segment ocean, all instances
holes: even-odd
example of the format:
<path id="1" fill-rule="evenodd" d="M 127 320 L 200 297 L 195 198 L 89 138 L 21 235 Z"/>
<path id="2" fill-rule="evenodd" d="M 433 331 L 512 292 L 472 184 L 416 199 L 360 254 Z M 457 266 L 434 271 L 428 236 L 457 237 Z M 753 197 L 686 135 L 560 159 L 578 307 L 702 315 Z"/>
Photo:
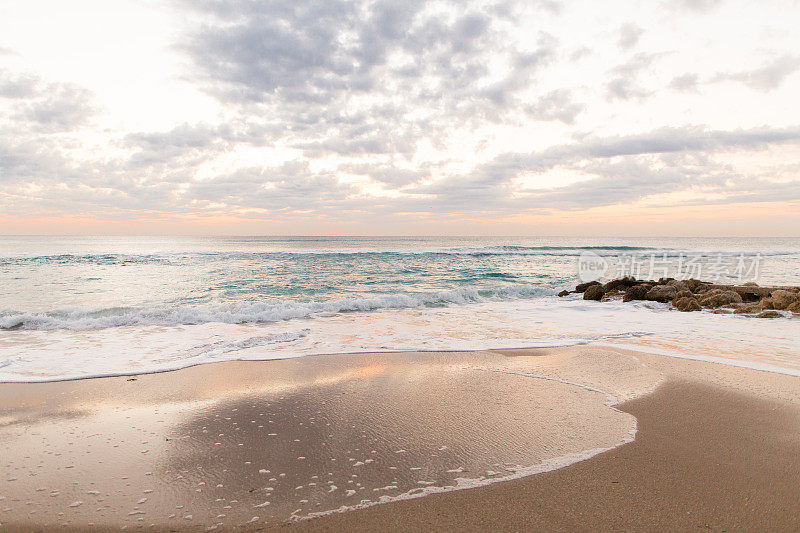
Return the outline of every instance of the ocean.
<path id="1" fill-rule="evenodd" d="M 578 294 L 559 299 L 556 294 L 588 277 L 579 260 L 588 258 L 602 265 L 601 280 L 627 273 L 641 278 L 670 276 L 765 284 L 800 284 L 800 239 L 521 238 L 321 237 L 40 237 L 0 236 L 0 382 L 32 382 L 164 371 L 224 360 L 261 360 L 337 353 L 565 346 L 580 344 L 608 345 L 800 375 L 800 321 L 797 317 L 769 320 L 709 313 L 679 313 L 657 303 L 586 302 Z"/>

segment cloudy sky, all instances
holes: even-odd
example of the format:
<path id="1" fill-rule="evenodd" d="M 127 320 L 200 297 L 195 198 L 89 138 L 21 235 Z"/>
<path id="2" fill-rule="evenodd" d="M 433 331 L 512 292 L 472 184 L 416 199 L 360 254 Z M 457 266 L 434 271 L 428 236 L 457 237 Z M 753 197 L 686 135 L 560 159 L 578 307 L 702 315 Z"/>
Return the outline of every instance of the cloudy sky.
<path id="1" fill-rule="evenodd" d="M 277 0 L 96 0 L 4 0 L 0 5 L 0 233 L 289 234 L 769 235 L 798 236 L 800 231 L 800 1 L 655 0 L 644 2 L 526 0 L 467 1 Z"/>

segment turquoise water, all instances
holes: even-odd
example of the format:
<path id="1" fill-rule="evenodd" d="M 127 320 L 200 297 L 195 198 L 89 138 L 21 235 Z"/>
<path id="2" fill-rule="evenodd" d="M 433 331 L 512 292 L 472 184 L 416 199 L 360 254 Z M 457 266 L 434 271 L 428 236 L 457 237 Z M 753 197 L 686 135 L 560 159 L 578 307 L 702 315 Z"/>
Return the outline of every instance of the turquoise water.
<path id="1" fill-rule="evenodd" d="M 535 345 L 601 338 L 637 338 L 652 334 L 652 327 L 623 328 L 591 322 L 592 335 L 579 335 L 572 330 L 575 310 L 567 307 L 575 299 L 559 302 L 554 292 L 579 282 L 578 257 L 589 252 L 613 263 L 627 260 L 676 267 L 688 257 L 698 257 L 722 281 L 737 281 L 736 263 L 751 266 L 746 282 L 800 284 L 800 239 L 610 239 L 542 238 L 140 237 L 0 237 L 0 370 L 5 380 L 58 378 L 164 369 L 228 358 L 267 358 L 330 352 L 430 348 L 430 336 L 437 335 L 436 349 L 499 345 Z M 478 338 L 455 330 L 442 336 L 442 330 L 466 321 L 495 334 Z M 535 322 L 549 312 L 547 325 L 532 329 L 526 320 Z M 352 331 L 370 329 L 369 342 Z"/>

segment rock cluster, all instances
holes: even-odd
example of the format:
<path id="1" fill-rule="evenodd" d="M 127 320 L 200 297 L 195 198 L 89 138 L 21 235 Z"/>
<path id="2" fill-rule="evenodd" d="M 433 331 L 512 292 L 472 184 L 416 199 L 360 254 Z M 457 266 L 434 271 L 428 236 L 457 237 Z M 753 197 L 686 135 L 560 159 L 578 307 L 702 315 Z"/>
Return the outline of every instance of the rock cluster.
<path id="1" fill-rule="evenodd" d="M 760 318 L 780 318 L 788 315 L 777 311 L 789 311 L 795 314 L 800 314 L 800 287 L 761 287 L 754 283 L 746 283 L 742 285 L 721 285 L 694 279 L 682 280 L 663 278 L 657 281 L 647 280 L 637 280 L 631 276 L 612 280 L 604 284 L 595 281 L 579 284 L 574 291 L 562 291 L 557 295 L 562 297 L 574 293 L 582 293 L 585 300 L 607 301 L 621 298 L 623 302 L 640 300 L 670 303 L 678 310 L 684 312 L 698 311 L 708 309 L 716 313 L 750 314 Z"/>

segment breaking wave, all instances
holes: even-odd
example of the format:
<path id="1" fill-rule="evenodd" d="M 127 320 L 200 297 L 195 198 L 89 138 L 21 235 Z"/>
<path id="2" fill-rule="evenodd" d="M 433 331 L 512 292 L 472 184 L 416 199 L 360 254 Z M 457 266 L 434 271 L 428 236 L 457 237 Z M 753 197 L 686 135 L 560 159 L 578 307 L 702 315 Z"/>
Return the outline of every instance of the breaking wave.
<path id="1" fill-rule="evenodd" d="M 198 305 L 166 305 L 150 307 L 133 307 L 92 309 L 72 308 L 33 313 L 7 310 L 0 313 L 0 330 L 49 330 L 60 329 L 83 330 L 130 326 L 172 326 L 211 323 L 245 324 L 260 323 L 271 323 L 292 319 L 313 317 L 314 315 L 373 311 L 385 309 L 401 309 L 455 306 L 498 300 L 528 299 L 553 294 L 552 290 L 531 285 L 515 284 L 488 290 L 477 290 L 469 288 L 418 294 L 389 294 L 318 301 L 270 300 Z"/>

